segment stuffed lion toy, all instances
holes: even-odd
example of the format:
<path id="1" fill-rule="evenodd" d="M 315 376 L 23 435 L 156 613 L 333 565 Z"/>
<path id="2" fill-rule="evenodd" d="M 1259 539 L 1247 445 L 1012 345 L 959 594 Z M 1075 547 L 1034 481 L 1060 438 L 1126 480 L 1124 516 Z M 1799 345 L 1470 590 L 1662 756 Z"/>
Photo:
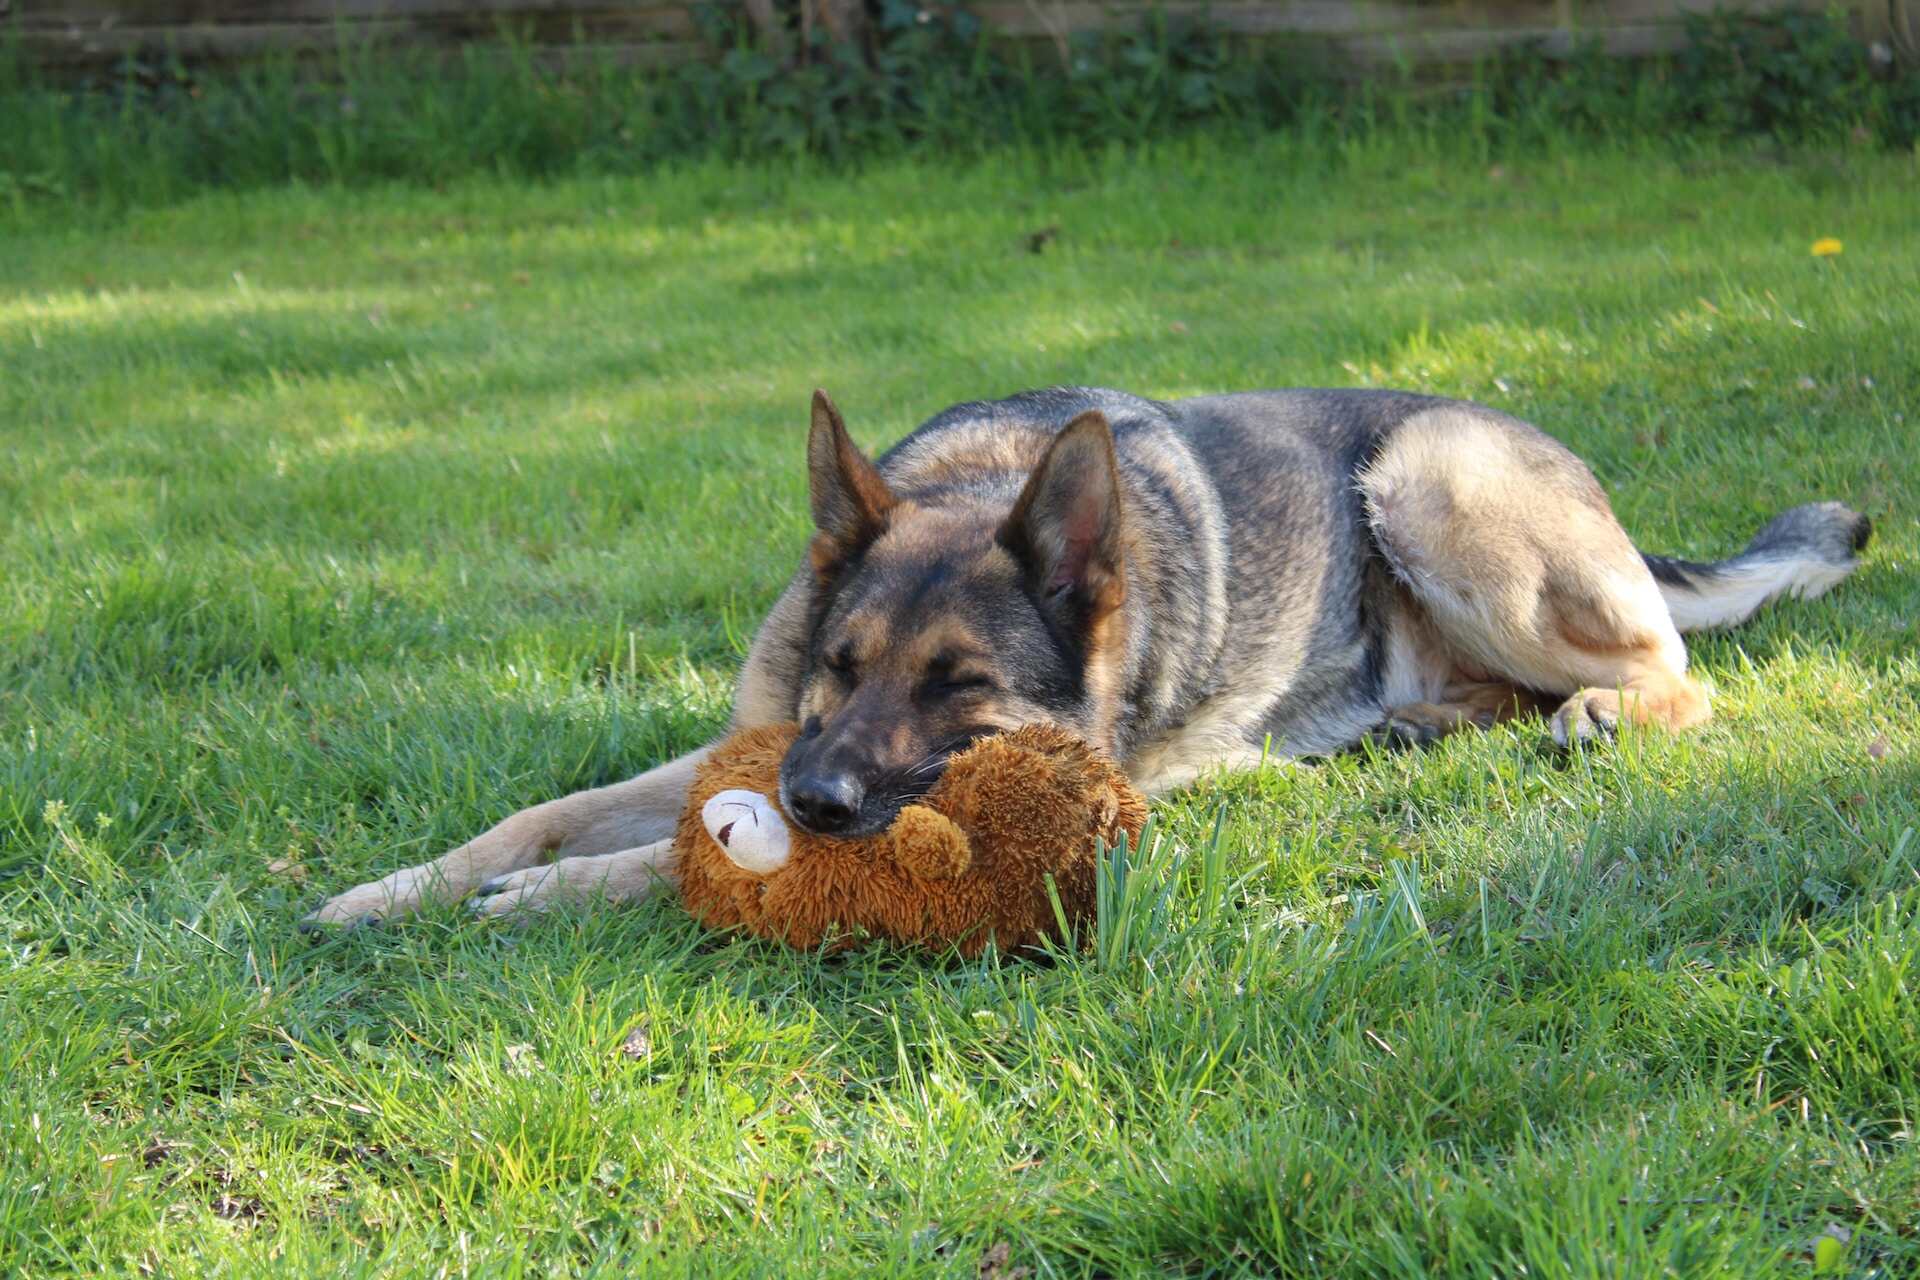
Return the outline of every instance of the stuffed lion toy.
<path id="1" fill-rule="evenodd" d="M 991 942 L 1005 952 L 1058 934 L 1049 876 L 1070 928 L 1093 914 L 1098 842 L 1118 843 L 1124 833 L 1136 841 L 1147 816 L 1145 802 L 1114 766 L 1073 735 L 1052 725 L 1034 725 L 983 740 L 953 758 L 935 786 L 876 836 L 852 839 L 813 835 L 788 822 L 777 801 L 780 764 L 799 729 L 792 724 L 741 731 L 720 745 L 699 768 L 676 833 L 675 851 L 684 904 L 709 927 L 739 929 L 799 948 L 836 950 L 875 938 L 977 955 Z"/>

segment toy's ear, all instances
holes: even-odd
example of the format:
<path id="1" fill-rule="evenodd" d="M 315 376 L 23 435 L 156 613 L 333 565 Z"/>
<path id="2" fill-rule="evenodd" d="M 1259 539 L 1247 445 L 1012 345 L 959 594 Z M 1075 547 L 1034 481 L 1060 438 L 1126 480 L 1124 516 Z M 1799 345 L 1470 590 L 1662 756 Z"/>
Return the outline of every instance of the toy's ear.
<path id="1" fill-rule="evenodd" d="M 702 807 L 701 816 L 709 834 L 735 865 L 752 874 L 769 875 L 786 864 L 791 854 L 790 833 L 783 817 L 767 797 L 756 792 L 734 789 L 715 793 Z"/>
<path id="2" fill-rule="evenodd" d="M 971 848 L 966 834 L 947 817 L 924 805 L 911 805 L 901 810 L 888 832 L 895 859 L 902 867 L 925 879 L 948 879 L 964 874 L 971 865 Z"/>

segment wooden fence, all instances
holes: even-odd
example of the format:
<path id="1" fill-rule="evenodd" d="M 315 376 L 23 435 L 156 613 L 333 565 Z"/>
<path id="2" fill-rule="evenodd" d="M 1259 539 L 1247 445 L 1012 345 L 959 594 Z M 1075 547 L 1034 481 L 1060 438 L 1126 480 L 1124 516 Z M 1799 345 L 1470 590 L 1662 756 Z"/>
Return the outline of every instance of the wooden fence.
<path id="1" fill-rule="evenodd" d="M 693 4 L 644 0 L 0 0 L 0 29 L 22 46 L 29 60 L 57 70 L 108 68 L 129 55 L 176 55 L 187 61 L 235 60 L 275 52 L 327 54 L 349 44 L 454 46 L 510 34 L 548 55 L 589 48 L 635 66 L 670 65 L 713 53 L 700 39 Z M 1073 33 L 1135 25 L 1153 9 L 1205 19 L 1211 26 L 1249 40 L 1287 38 L 1324 41 L 1331 56 L 1349 64 L 1464 62 L 1516 43 L 1539 42 L 1549 54 L 1562 54 L 1591 39 L 1616 56 L 1640 56 L 1673 50 L 1683 40 L 1683 15 L 1715 9 L 1823 8 L 1826 0 L 1457 0 L 1413 4 L 1404 0 L 1173 0 L 1157 5 L 1136 0 L 980 0 L 962 5 L 999 38 L 1042 42 L 1064 51 Z M 739 9 L 776 36 L 819 21 L 831 28 L 860 15 L 859 0 L 716 0 Z M 1855 0 L 1861 5 L 1898 4 L 1904 0 Z"/>

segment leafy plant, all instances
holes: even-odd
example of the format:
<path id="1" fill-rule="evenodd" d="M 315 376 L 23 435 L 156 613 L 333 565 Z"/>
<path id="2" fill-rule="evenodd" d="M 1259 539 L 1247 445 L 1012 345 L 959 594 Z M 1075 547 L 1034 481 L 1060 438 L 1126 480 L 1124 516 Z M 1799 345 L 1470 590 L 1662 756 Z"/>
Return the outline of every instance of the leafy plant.
<path id="1" fill-rule="evenodd" d="M 512 34 L 452 54 L 374 49 L 345 28 L 324 72 L 282 56 L 214 73 L 187 66 L 163 51 L 126 59 L 116 75 L 95 83 L 52 82 L 39 74 L 17 48 L 0 47 L 0 208 L 96 201 L 111 207 L 170 201 L 199 190 L 304 182 L 446 181 L 480 171 L 521 178 L 639 172 L 681 160 L 806 160 L 846 166 L 906 151 L 970 155 L 1005 147 L 1104 149 L 1195 130 L 1466 134 L 1482 147 L 1549 144 L 1568 135 L 1757 134 L 1792 140 L 1848 132 L 1904 147 L 1920 136 L 1920 75 L 1879 70 L 1838 14 L 1713 14 L 1690 19 L 1690 45 L 1673 60 L 1628 63 L 1588 46 L 1556 61 L 1535 47 L 1509 51 L 1474 69 L 1463 83 L 1413 74 L 1344 76 L 1323 45 L 1244 42 L 1200 19 L 1151 13 L 1134 28 L 1080 33 L 1054 47 L 995 42 L 966 10 L 885 0 L 861 43 L 834 43 L 822 28 L 770 48 L 737 7 L 702 6 L 696 17 L 710 56 L 671 70 L 633 71 L 584 46 L 556 65 Z"/>
<path id="2" fill-rule="evenodd" d="M 1753 133 L 1795 138 L 1846 128 L 1860 128 L 1900 146 L 1911 145 L 1920 134 L 1920 74 L 1876 76 L 1868 48 L 1852 36 L 1842 13 L 1789 10 L 1754 13 L 1723 11 L 1687 16 L 1689 43 L 1674 62 L 1682 116 L 1725 134 Z"/>

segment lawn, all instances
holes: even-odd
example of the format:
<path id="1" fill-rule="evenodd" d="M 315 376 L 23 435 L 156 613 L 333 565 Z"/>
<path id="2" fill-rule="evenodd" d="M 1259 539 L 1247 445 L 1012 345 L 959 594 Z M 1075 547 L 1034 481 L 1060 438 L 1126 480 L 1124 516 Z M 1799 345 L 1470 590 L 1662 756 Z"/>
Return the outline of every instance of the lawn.
<path id="1" fill-rule="evenodd" d="M 0 1274 L 406 1274 L 1613 1276 L 1911 1275 L 1920 1265 L 1920 769 L 1920 524 L 1920 173 L 1911 154 L 1659 148 L 1471 158 L 1434 140 L 1250 147 L 1203 138 L 1132 154 L 884 164 L 852 176 L 699 167 L 650 179 L 217 194 L 120 215 L 48 208 L 0 227 L 0 1082 Z M 716 731 L 747 635 L 803 548 L 807 393 L 829 387 L 861 441 L 880 447 L 949 402 L 1056 382 L 1106 383 L 1157 396 L 1291 384 L 1400 385 L 1477 398 L 1542 424 L 1588 458 L 1643 546 L 1702 558 L 1732 552 L 1774 510 L 1831 496 L 1871 513 L 1878 537 L 1853 581 L 1691 646 L 1719 711 L 1706 730 L 1559 756 L 1534 720 L 1411 754 L 1366 753 L 1215 780 L 1157 806 L 1169 853 L 1224 842 L 1226 883 L 1177 858 L 1172 913 L 1115 955 L 960 963 L 884 951 L 827 959 L 707 935 L 669 899 L 497 927 L 447 909 L 401 926 L 308 940 L 293 925 L 326 894 L 442 850 L 525 804 L 637 772 Z"/>

